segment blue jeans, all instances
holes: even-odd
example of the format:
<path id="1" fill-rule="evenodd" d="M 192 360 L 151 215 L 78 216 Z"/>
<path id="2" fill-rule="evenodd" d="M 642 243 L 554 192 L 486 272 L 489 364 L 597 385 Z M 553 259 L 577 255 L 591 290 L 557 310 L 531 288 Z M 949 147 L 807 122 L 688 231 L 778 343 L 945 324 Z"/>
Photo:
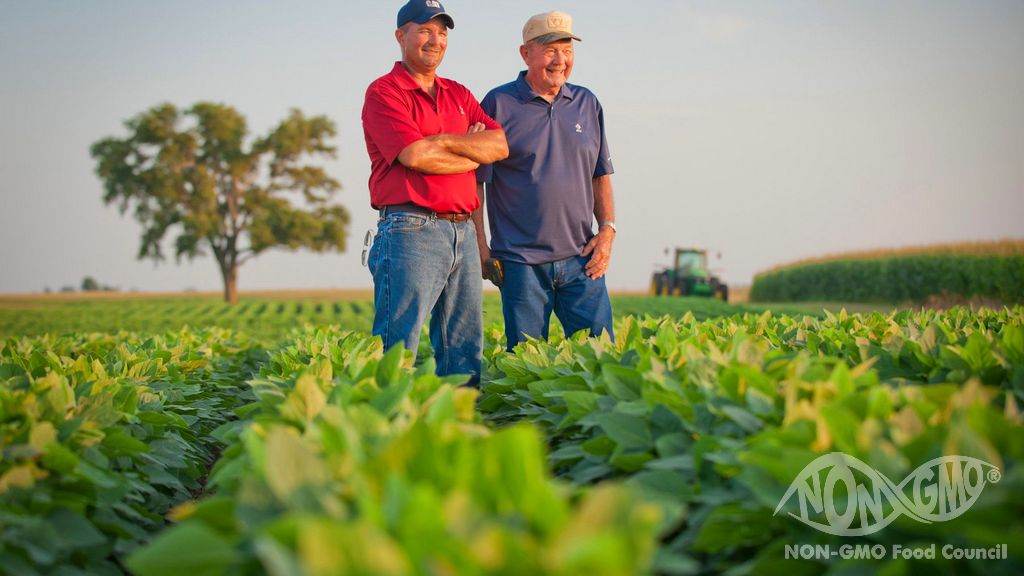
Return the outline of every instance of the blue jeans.
<path id="1" fill-rule="evenodd" d="M 504 261 L 504 280 L 501 289 L 503 314 L 505 322 L 507 348 L 510 352 L 518 342 L 525 341 L 525 336 L 544 339 L 548 337 L 550 316 L 553 311 L 562 324 L 567 336 L 581 330 L 589 330 L 591 336 L 599 336 L 606 331 L 613 339 L 612 311 L 604 277 L 594 281 L 586 275 L 584 268 L 589 259 L 580 255 L 553 262 L 533 265 Z"/>
<path id="2" fill-rule="evenodd" d="M 480 261 L 473 221 L 453 222 L 414 212 L 394 212 L 380 219 L 367 263 L 374 279 L 374 307 L 373 335 L 380 336 L 386 350 L 402 341 L 407 349 L 417 351 L 421 329 L 427 316 L 431 316 L 429 329 L 438 375 L 463 374 L 471 375 L 470 384 L 478 382 L 481 366 L 482 334 L 482 285 Z"/>

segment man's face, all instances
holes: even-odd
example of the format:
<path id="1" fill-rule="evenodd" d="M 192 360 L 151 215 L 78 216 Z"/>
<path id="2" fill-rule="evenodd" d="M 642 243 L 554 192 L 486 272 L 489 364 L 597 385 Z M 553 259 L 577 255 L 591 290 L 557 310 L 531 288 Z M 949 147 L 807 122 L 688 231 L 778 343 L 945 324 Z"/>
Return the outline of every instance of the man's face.
<path id="1" fill-rule="evenodd" d="M 521 54 L 528 69 L 527 75 L 532 85 L 537 89 L 556 93 L 568 79 L 572 70 L 574 57 L 573 44 L 571 38 L 545 44 L 539 44 L 535 42 L 530 42 L 521 48 Z"/>
<path id="2" fill-rule="evenodd" d="M 433 71 L 440 65 L 446 52 L 448 29 L 444 18 L 436 17 L 423 24 L 411 22 L 396 31 L 396 37 L 402 49 L 403 59 L 406 63 L 415 69 Z"/>

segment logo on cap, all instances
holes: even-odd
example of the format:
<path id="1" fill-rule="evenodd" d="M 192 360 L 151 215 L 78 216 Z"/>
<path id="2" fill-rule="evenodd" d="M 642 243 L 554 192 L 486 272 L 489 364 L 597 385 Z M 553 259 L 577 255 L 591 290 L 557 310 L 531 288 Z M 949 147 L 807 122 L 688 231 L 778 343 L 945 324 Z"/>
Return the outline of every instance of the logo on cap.
<path id="1" fill-rule="evenodd" d="M 582 40 L 572 32 L 572 16 L 559 10 L 535 15 L 528 20 L 523 29 L 523 42 L 526 43 L 538 39 L 544 43 L 567 39 Z"/>
<path id="2" fill-rule="evenodd" d="M 414 22 L 418 24 L 423 24 L 436 17 L 443 17 L 448 28 L 454 28 L 454 22 L 450 15 L 446 13 L 443 6 L 439 0 L 410 0 L 398 11 L 397 24 L 399 28 L 410 22 Z"/>

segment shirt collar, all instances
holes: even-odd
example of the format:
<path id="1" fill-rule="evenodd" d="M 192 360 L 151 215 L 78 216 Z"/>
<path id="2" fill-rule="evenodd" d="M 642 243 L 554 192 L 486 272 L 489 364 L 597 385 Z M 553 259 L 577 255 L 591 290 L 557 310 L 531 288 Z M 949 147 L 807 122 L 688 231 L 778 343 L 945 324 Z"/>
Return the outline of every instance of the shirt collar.
<path id="1" fill-rule="evenodd" d="M 529 85 L 525 78 L 528 71 L 521 71 L 516 81 L 517 90 L 521 100 L 528 102 L 536 98 L 541 98 Z M 569 83 L 565 83 L 560 90 L 558 96 L 571 100 L 574 98 L 574 91 Z"/>
<path id="2" fill-rule="evenodd" d="M 420 90 L 420 86 L 409 72 L 403 65 L 401 61 L 396 61 L 391 73 L 401 88 L 407 90 Z M 435 84 L 439 89 L 444 90 L 448 89 L 447 80 L 439 76 L 435 75 Z"/>

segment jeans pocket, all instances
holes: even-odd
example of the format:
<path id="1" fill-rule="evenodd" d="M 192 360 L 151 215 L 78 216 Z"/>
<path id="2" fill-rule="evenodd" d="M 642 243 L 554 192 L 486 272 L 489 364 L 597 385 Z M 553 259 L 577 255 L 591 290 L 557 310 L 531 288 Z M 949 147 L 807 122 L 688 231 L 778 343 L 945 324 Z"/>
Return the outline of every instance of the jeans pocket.
<path id="1" fill-rule="evenodd" d="M 415 231 L 421 229 L 427 224 L 429 220 L 428 216 L 408 213 L 397 213 L 386 216 L 386 220 L 387 228 L 391 231 L 400 232 Z"/>

